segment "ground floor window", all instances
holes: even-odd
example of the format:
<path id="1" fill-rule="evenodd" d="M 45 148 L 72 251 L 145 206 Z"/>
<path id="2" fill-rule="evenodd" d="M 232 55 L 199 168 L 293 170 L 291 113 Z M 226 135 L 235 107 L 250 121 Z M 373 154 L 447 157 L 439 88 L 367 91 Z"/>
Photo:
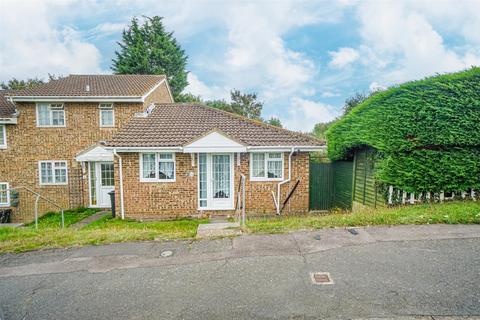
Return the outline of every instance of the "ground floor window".
<path id="1" fill-rule="evenodd" d="M 40 185 L 63 185 L 67 184 L 67 161 L 39 161 L 40 181 Z"/>
<path id="2" fill-rule="evenodd" d="M 6 126 L 4 125 L 0 125 L 0 149 L 3 149 L 7 147 L 6 129 Z"/>
<path id="3" fill-rule="evenodd" d="M 250 179 L 253 181 L 266 181 L 270 180 L 274 181 L 283 179 L 283 170 L 284 166 L 283 159 L 283 153 L 279 152 L 272 153 L 251 153 L 250 162 Z"/>
<path id="4" fill-rule="evenodd" d="M 175 153 L 141 153 L 140 156 L 140 177 L 141 181 L 146 182 L 174 182 L 176 177 L 175 172 Z"/>
<path id="5" fill-rule="evenodd" d="M 10 193 L 8 189 L 9 189 L 9 184 L 5 182 L 0 182 L 0 206 L 9 206 L 10 204 Z"/>

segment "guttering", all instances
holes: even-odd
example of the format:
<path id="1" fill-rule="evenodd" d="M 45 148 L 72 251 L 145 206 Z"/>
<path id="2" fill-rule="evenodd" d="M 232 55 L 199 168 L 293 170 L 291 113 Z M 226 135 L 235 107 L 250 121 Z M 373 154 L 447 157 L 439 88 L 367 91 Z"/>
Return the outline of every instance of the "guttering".
<path id="1" fill-rule="evenodd" d="M 120 192 L 120 201 L 121 215 L 121 219 L 124 220 L 125 219 L 124 202 L 123 182 L 123 165 L 121 156 L 116 152 L 116 149 L 113 149 L 113 153 L 119 160 L 119 172 Z"/>
<path id="2" fill-rule="evenodd" d="M 113 150 L 117 152 L 124 152 L 122 153 L 131 152 L 150 152 L 154 151 L 167 152 L 178 152 L 183 151 L 183 147 L 109 147 L 103 146 L 107 150 Z"/>
<path id="3" fill-rule="evenodd" d="M 292 156 L 295 151 L 295 149 L 293 146 L 289 155 L 288 162 L 288 179 L 285 180 L 281 182 L 277 185 L 277 200 L 275 201 L 276 207 L 277 215 L 280 215 L 280 210 L 281 200 L 280 202 L 281 196 L 281 186 L 286 183 L 291 181 L 291 160 Z"/>
<path id="4" fill-rule="evenodd" d="M 12 117 L 10 118 L 0 118 L 0 124 L 17 124 L 17 117 Z"/>
<path id="5" fill-rule="evenodd" d="M 311 152 L 317 151 L 321 151 L 325 150 L 327 147 L 326 145 L 324 146 L 251 146 L 247 147 L 247 151 L 258 152 L 264 151 L 277 152 L 285 152 L 289 151 L 293 148 L 294 148 L 298 151 Z"/>
<path id="6" fill-rule="evenodd" d="M 16 102 L 134 102 L 143 103 L 144 101 L 143 97 L 139 96 L 128 97 L 122 96 L 12 96 L 12 100 Z"/>
<path id="7" fill-rule="evenodd" d="M 242 147 L 242 149 L 232 149 L 231 153 L 232 152 L 286 152 L 290 151 L 294 149 L 300 152 L 307 152 L 322 151 L 326 149 L 326 146 L 248 146 L 246 147 Z M 151 151 L 174 152 L 184 152 L 189 153 L 193 151 L 188 148 L 180 147 L 104 147 L 105 149 L 110 150 L 117 150 L 117 152 L 147 152 Z M 201 152 L 213 152 L 213 150 L 204 149 L 203 151 L 197 150 L 195 149 L 194 153 Z M 220 152 L 216 150 L 223 151 L 222 148 L 214 147 L 215 151 Z"/>

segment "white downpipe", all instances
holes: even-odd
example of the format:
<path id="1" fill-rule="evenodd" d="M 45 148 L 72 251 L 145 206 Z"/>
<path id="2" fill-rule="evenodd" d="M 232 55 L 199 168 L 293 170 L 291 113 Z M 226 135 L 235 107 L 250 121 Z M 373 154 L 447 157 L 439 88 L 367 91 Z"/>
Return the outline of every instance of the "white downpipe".
<path id="1" fill-rule="evenodd" d="M 276 207 L 277 215 L 280 215 L 281 193 L 281 185 L 290 182 L 291 178 L 291 159 L 294 152 L 294 148 L 292 147 L 289 155 L 288 162 L 288 179 L 286 180 L 281 181 L 277 186 L 277 197 L 275 203 Z"/>
<path id="2" fill-rule="evenodd" d="M 119 160 L 119 171 L 120 191 L 120 203 L 121 219 L 123 220 L 125 219 L 124 202 L 123 183 L 123 165 L 121 156 L 116 152 L 116 148 L 115 150 L 114 148 L 113 153 Z"/>

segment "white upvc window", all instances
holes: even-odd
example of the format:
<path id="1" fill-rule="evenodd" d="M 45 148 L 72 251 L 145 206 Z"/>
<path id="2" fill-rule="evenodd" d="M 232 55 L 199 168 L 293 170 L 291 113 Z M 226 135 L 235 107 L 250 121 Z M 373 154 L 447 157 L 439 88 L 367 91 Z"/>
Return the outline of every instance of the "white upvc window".
<path id="1" fill-rule="evenodd" d="M 9 184 L 6 182 L 0 182 L 0 207 L 6 207 L 10 206 L 10 197 Z"/>
<path id="2" fill-rule="evenodd" d="M 61 103 L 37 103 L 36 107 L 37 119 L 37 127 L 65 127 L 65 114 L 64 105 Z"/>
<path id="3" fill-rule="evenodd" d="M 0 149 L 6 149 L 7 147 L 6 127 L 6 125 L 0 125 Z"/>
<path id="4" fill-rule="evenodd" d="M 140 153 L 140 181 L 145 182 L 174 182 L 176 178 L 175 167 L 175 153 Z"/>
<path id="5" fill-rule="evenodd" d="M 53 161 L 39 161 L 39 171 L 40 185 L 66 185 L 68 182 L 68 178 L 67 161 L 61 160 L 55 160 Z"/>
<path id="6" fill-rule="evenodd" d="M 255 181 L 278 181 L 283 180 L 284 163 L 283 162 L 283 153 L 280 152 L 264 153 L 255 152 L 250 154 L 250 180 Z"/>
<path id="7" fill-rule="evenodd" d="M 115 118 L 113 104 L 111 103 L 100 103 L 99 106 L 99 111 L 100 127 L 114 127 L 115 125 Z"/>

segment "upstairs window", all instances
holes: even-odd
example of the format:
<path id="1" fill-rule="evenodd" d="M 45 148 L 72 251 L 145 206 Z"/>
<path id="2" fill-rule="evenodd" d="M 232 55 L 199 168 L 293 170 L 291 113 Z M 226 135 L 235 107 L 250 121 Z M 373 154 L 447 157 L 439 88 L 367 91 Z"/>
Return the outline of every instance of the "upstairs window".
<path id="1" fill-rule="evenodd" d="M 4 125 L 0 125 L 0 149 L 6 149 L 7 145 L 6 130 L 6 126 Z"/>
<path id="2" fill-rule="evenodd" d="M 100 122 L 100 127 L 113 127 L 115 126 L 115 122 L 113 104 L 109 103 L 101 103 L 99 104 Z"/>
<path id="3" fill-rule="evenodd" d="M 140 159 L 140 175 L 141 173 L 140 180 L 143 182 L 175 182 L 175 153 L 142 153 Z"/>
<path id="4" fill-rule="evenodd" d="M 253 181 L 274 181 L 283 179 L 283 153 L 277 152 L 279 153 L 251 153 L 250 170 L 250 179 Z"/>
<path id="5" fill-rule="evenodd" d="M 10 206 L 10 193 L 8 189 L 9 189 L 9 184 L 5 182 L 0 182 L 0 207 Z"/>
<path id="6" fill-rule="evenodd" d="M 37 103 L 37 126 L 42 127 L 65 127 L 65 114 L 64 105 L 60 103 Z"/>
<path id="7" fill-rule="evenodd" d="M 67 184 L 67 161 L 39 161 L 40 181 L 40 185 L 63 185 Z"/>

